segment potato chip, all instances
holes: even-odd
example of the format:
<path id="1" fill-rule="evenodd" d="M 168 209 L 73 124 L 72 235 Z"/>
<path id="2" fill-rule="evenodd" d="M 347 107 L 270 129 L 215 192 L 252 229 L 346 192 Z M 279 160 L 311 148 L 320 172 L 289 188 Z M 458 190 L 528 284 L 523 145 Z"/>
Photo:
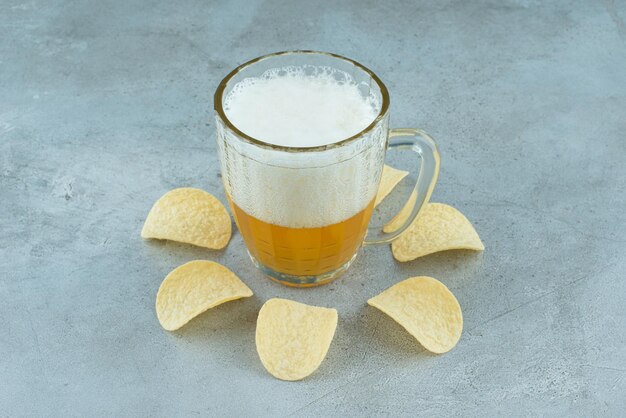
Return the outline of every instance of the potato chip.
<path id="1" fill-rule="evenodd" d="M 231 238 L 231 222 L 229 214 L 223 204 L 212 195 L 202 190 L 191 188 L 178 188 L 168 192 L 155 203 L 149 213 L 143 227 L 141 234 L 142 238 L 149 238 L 164 239 L 186 243 L 213 249 L 220 249 L 225 247 Z"/>
<path id="2" fill-rule="evenodd" d="M 399 261 L 409 261 L 436 252 L 455 249 L 484 250 L 484 246 L 472 225 L 463 214 L 453 207 L 439 203 L 428 203 L 423 207 L 418 216 L 412 223 L 391 245 L 394 257 Z"/>
<path id="3" fill-rule="evenodd" d="M 338 315 L 335 309 L 311 306 L 290 300 L 274 298 L 267 301 L 260 310 L 257 322 L 256 335 L 256 346 L 261 361 L 268 372 L 278 379 L 294 381 L 302 379 L 310 375 L 318 368 L 325 357 L 333 338 L 338 320 Z"/>
<path id="4" fill-rule="evenodd" d="M 401 180 L 409 174 L 408 172 L 396 169 L 387 165 L 384 165 L 380 183 L 378 191 L 376 196 L 375 203 L 376 207 L 396 186 Z"/>
<path id="5" fill-rule="evenodd" d="M 393 218 L 383 227 L 383 231 L 387 233 L 394 232 L 404 225 L 404 224 L 411 214 L 416 202 L 417 194 L 414 190 L 411 194 L 408 200 L 398 214 Z"/>
<path id="6" fill-rule="evenodd" d="M 368 304 L 380 310 L 392 318 L 408 331 L 426 349 L 434 353 L 444 353 L 450 350 L 456 345 L 460 338 L 463 326 L 463 319 L 460 306 L 456 298 L 444 284 L 431 277 L 422 276 L 407 279 L 393 286 L 374 297 L 368 300 Z"/>
<path id="7" fill-rule="evenodd" d="M 195 260 L 182 265 L 170 272 L 163 281 L 158 291 L 156 301 L 156 308 L 157 316 L 163 328 L 170 331 L 177 330 L 198 315 L 213 307 L 229 301 L 252 296 L 252 291 L 229 269 L 215 262 L 202 260 Z"/>

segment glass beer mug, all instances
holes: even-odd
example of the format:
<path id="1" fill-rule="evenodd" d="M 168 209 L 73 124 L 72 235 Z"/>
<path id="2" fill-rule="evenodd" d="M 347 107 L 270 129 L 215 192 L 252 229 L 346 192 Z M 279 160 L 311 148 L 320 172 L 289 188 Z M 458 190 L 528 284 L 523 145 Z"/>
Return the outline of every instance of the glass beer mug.
<path id="1" fill-rule="evenodd" d="M 438 177 L 439 155 L 434 140 L 419 129 L 388 129 L 389 94 L 386 87 L 374 73 L 355 61 L 334 54 L 312 51 L 289 51 L 259 57 L 240 66 L 227 75 L 217 88 L 214 99 L 218 145 L 223 183 L 235 220 L 253 262 L 265 275 L 284 284 L 295 286 L 314 286 L 332 281 L 348 269 L 362 245 L 390 242 L 407 228 L 428 200 Z M 288 130 L 285 134 L 293 140 L 288 144 L 266 137 L 252 136 L 250 130 L 240 125 L 230 117 L 237 103 L 229 100 L 231 94 L 254 83 L 245 80 L 273 79 L 278 89 L 289 88 L 289 78 L 299 80 L 318 77 L 327 80 L 319 85 L 329 91 L 328 102 L 347 84 L 355 87 L 372 111 L 371 122 L 350 137 L 337 137 L 320 144 L 300 143 L 298 138 L 309 133 L 292 126 L 281 126 L 281 120 L 259 120 L 267 129 Z M 402 226 L 390 233 L 383 232 L 381 228 L 368 226 L 372 213 L 388 147 L 407 150 L 416 154 L 415 162 L 417 181 L 415 186 L 416 202 L 410 215 Z M 257 107 L 248 119 L 261 118 L 261 110 Z M 293 111 L 311 112 L 303 102 L 302 108 L 296 105 Z M 272 95 L 272 90 L 263 91 L 258 89 L 254 94 Z M 273 104 L 268 96 L 267 105 Z"/>

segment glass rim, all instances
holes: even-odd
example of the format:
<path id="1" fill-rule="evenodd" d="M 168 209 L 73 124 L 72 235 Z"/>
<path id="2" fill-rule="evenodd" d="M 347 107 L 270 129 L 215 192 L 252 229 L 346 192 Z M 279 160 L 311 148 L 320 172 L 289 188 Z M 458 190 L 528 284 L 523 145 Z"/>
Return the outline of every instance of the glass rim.
<path id="1" fill-rule="evenodd" d="M 385 116 L 388 110 L 390 102 L 389 94 L 385 85 L 375 73 L 363 65 L 356 61 L 337 54 L 327 52 L 311 50 L 291 50 L 268 54 L 255 58 L 240 65 L 230 72 L 219 84 L 214 95 L 214 109 L 217 114 L 230 130 L 234 131 L 240 138 L 254 145 L 269 149 L 288 152 L 318 152 L 338 148 L 349 144 L 356 141 L 360 138 L 374 129 Z M 299 55 L 297 54 L 322 55 L 349 62 L 369 75 L 379 87 L 382 98 L 382 103 L 379 111 L 376 116 L 369 125 L 357 133 L 349 137 L 329 144 L 316 146 L 304 147 L 295 147 L 273 144 L 251 136 L 244 133 L 235 126 L 226 115 L 222 105 L 224 93 L 227 85 L 233 77 L 243 70 L 261 61 L 278 56 L 289 55 Z"/>

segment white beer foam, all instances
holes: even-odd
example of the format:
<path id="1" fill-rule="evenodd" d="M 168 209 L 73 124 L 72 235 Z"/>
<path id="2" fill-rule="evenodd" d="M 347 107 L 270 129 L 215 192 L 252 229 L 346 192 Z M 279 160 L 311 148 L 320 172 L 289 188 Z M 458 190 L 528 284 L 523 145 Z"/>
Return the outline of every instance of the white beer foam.
<path id="1" fill-rule="evenodd" d="M 327 67 L 310 67 L 285 67 L 268 70 L 261 77 L 245 79 L 236 84 L 226 97 L 224 107 L 227 116 L 236 127 L 251 137 L 276 145 L 295 147 L 307 147 L 331 144 L 353 136 L 367 127 L 376 118 L 378 105 L 376 98 L 367 91 L 367 97 L 362 95 L 358 85 L 348 73 Z"/>
<path id="2" fill-rule="evenodd" d="M 383 121 L 364 138 L 339 148 L 320 152 L 291 153 L 260 148 L 239 140 L 218 119 L 218 134 L 225 188 L 234 203 L 247 213 L 267 223 L 294 228 L 309 228 L 326 226 L 346 220 L 365 208 L 375 195 L 384 160 L 387 132 L 387 119 Z M 227 116 L 235 126 L 252 137 L 269 143 L 294 147 L 318 146 L 340 141 L 360 132 L 374 120 L 380 107 L 375 95 L 363 96 L 358 86 L 348 74 L 326 67 L 310 67 L 287 67 L 269 70 L 259 78 L 247 78 L 237 84 L 226 97 L 224 105 Z M 369 93 L 369 88 L 362 90 Z"/>

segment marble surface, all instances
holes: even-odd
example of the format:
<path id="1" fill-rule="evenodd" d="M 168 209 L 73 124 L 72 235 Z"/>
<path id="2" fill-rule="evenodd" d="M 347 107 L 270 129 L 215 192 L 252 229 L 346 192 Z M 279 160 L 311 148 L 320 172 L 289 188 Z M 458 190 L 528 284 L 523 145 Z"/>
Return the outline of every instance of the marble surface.
<path id="1" fill-rule="evenodd" d="M 0 3 L 0 313 L 0 416 L 386 416 L 620 416 L 626 409 L 626 256 L 626 3 L 622 1 L 355 1 L 336 2 L 230 1 L 4 1 Z M 438 139 L 443 167 L 432 200 L 456 206 L 474 223 L 486 246 L 485 253 L 444 252 L 406 263 L 394 262 L 388 246 L 366 247 L 345 277 L 327 286 L 308 290 L 289 289 L 263 278 L 248 259 L 238 232 L 224 251 L 212 251 L 169 242 L 144 242 L 138 235 L 150 205 L 167 190 L 182 186 L 202 187 L 224 200 L 215 147 L 211 96 L 221 78 L 235 66 L 258 55 L 286 49 L 321 49 L 354 58 L 379 73 L 392 95 L 392 126 L 420 126 Z M 315 374 L 298 383 L 275 380 L 263 368 L 254 349 L 255 318 L 263 301 L 276 296 L 339 309 L 340 322 L 327 358 Z M 463 308 L 465 329 L 459 345 L 446 355 L 429 355 L 393 321 L 364 303 L 367 299 L 400 280 L 417 275 L 436 276 L 454 292 Z M 219 306 L 173 334 L 160 329 L 153 307 L 160 280 L 173 268 L 192 259 L 213 259 L 231 268 L 254 290 L 255 297 Z M 400 155 L 389 155 L 390 164 L 401 164 Z"/>

